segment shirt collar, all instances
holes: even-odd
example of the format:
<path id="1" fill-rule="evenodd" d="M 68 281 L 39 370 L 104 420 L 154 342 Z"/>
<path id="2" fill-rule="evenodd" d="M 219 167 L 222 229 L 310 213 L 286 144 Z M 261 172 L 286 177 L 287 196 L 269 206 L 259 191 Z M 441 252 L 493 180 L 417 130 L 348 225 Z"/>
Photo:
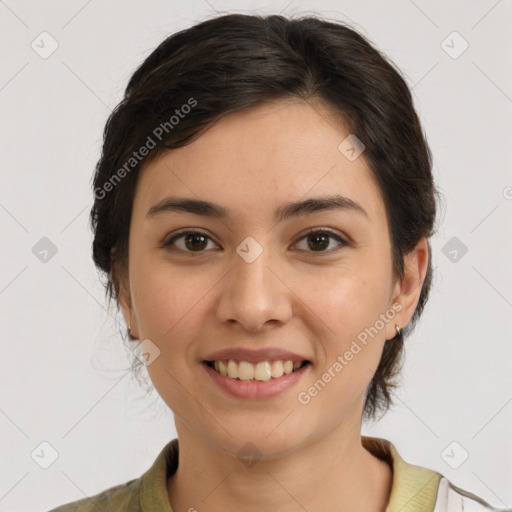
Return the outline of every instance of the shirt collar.
<path id="1" fill-rule="evenodd" d="M 386 461 L 393 467 L 393 482 L 389 502 L 385 512 L 430 512 L 434 510 L 439 482 L 442 475 L 430 469 L 407 463 L 402 459 L 394 445 L 388 440 L 376 437 L 362 436 L 362 445 L 374 455 Z"/>
<path id="2" fill-rule="evenodd" d="M 389 503 L 385 512 L 432 512 L 434 508 L 440 479 L 442 475 L 429 469 L 407 463 L 401 457 L 393 444 L 388 440 L 375 437 L 361 436 L 363 447 L 379 458 L 389 463 L 393 470 L 393 480 Z M 172 439 L 161 451 L 150 469 L 142 476 L 141 497 L 141 507 L 143 512 L 152 512 L 156 510 L 160 512 L 172 512 L 167 494 L 167 480 L 177 469 L 179 452 L 178 439 Z"/>

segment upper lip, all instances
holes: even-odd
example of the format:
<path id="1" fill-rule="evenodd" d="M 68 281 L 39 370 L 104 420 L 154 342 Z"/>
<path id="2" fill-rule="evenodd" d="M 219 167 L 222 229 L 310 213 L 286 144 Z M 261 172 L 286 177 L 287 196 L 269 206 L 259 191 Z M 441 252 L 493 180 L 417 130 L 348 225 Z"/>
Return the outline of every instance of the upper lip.
<path id="1" fill-rule="evenodd" d="M 309 359 L 298 354 L 275 347 L 271 347 L 267 348 L 256 349 L 236 348 L 230 348 L 217 351 L 206 356 L 204 360 L 206 361 L 225 360 L 231 360 L 246 361 L 251 363 L 255 363 L 272 360 L 290 360 L 293 362 L 301 362 Z"/>

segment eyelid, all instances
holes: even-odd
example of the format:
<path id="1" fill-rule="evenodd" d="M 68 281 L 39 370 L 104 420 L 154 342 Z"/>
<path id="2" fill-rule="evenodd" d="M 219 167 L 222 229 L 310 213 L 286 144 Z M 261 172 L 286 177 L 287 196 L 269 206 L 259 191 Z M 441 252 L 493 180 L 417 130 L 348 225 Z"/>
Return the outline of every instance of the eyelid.
<path id="1" fill-rule="evenodd" d="M 171 238 L 164 240 L 161 246 L 163 248 L 171 247 L 179 252 L 189 255 L 200 254 L 204 254 L 208 251 L 186 251 L 173 247 L 173 242 L 184 235 L 191 234 L 196 234 L 204 236 L 216 244 L 219 245 L 207 232 L 196 228 L 184 228 L 184 229 L 173 234 Z M 323 234 L 328 234 L 339 242 L 341 247 L 350 245 L 350 242 L 344 237 L 337 232 L 329 228 L 317 227 L 312 227 L 298 236 L 294 244 L 294 246 L 303 239 L 312 234 L 318 233 Z M 335 253 L 339 249 L 335 248 L 328 251 L 321 251 L 317 252 L 313 251 L 304 251 L 315 256 L 327 255 Z"/>
<path id="2" fill-rule="evenodd" d="M 207 251 L 200 251 L 196 252 L 192 251 L 184 251 L 180 249 L 173 247 L 173 242 L 179 238 L 185 235 L 190 234 L 194 234 L 201 235 L 207 238 L 213 242 L 217 245 L 219 245 L 214 239 L 214 238 L 205 231 L 195 228 L 185 228 L 173 234 L 170 238 L 166 238 L 161 245 L 162 248 L 167 248 L 171 247 L 179 252 L 187 254 L 203 254 Z"/>
<path id="3" fill-rule="evenodd" d="M 309 228 L 305 233 L 303 233 L 297 237 L 297 240 L 294 245 L 299 242 L 303 239 L 312 234 L 327 234 L 338 241 L 340 245 L 336 248 L 325 251 L 321 251 L 317 252 L 313 251 L 304 251 L 307 253 L 314 256 L 330 255 L 336 253 L 340 247 L 349 246 L 350 244 L 347 238 L 343 236 L 339 233 L 329 228 L 319 227 Z"/>

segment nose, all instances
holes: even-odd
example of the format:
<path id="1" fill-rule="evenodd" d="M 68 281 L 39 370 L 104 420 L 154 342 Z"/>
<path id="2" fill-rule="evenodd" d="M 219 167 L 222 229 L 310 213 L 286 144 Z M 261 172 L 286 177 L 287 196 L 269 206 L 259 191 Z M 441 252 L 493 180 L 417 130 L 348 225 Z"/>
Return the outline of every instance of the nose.
<path id="1" fill-rule="evenodd" d="M 293 293 L 286 284 L 286 277 L 272 259 L 270 248 L 264 248 L 261 254 L 253 261 L 245 259 L 236 252 L 233 256 L 233 264 L 230 271 L 220 283 L 221 289 L 216 310 L 216 314 L 219 321 L 242 326 L 245 330 L 253 332 L 263 331 L 286 323 L 291 319 L 293 311 Z"/>

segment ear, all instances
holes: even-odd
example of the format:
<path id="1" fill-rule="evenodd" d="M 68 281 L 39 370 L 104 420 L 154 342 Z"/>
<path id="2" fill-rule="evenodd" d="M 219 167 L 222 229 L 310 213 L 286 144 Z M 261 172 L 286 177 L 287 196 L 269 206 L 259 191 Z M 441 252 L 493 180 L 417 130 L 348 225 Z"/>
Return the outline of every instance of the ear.
<path id="1" fill-rule="evenodd" d="M 112 267 L 112 278 L 117 296 L 122 310 L 122 312 L 127 328 L 130 327 L 128 334 L 131 339 L 138 339 L 138 327 L 136 317 L 132 305 L 131 290 L 128 273 L 126 272 L 117 273 L 114 266 Z"/>
<path id="2" fill-rule="evenodd" d="M 396 303 L 400 304 L 402 308 L 392 321 L 388 323 L 386 331 L 386 339 L 393 339 L 396 335 L 395 323 L 402 328 L 408 324 L 413 315 L 419 300 L 428 267 L 429 255 L 429 251 L 427 239 L 424 236 L 418 243 L 413 250 L 404 256 L 404 276 L 402 280 L 398 280 L 393 291 L 393 299 L 391 305 Z"/>

